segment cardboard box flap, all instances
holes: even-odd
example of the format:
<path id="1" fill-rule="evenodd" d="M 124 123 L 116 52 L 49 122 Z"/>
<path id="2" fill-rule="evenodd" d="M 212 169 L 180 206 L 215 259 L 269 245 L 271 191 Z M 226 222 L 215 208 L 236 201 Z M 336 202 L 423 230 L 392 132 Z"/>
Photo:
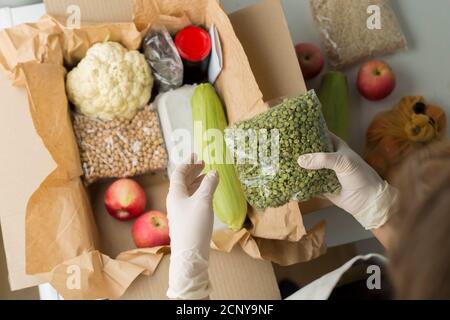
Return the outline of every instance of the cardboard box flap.
<path id="1" fill-rule="evenodd" d="M 6 264 L 8 272 L 8 280 L 12 291 L 18 290 L 38 285 L 46 282 L 44 279 L 36 275 L 27 275 L 25 272 L 25 213 L 7 216 L 1 216 L 0 219 L 1 227 L 4 241 L 3 245 L 5 250 Z"/>
<path id="2" fill-rule="evenodd" d="M 283 9 L 280 2 L 276 0 L 267 0 L 235 12 L 229 15 L 232 24 L 236 34 L 242 45 L 249 60 L 254 75 L 256 79 L 265 101 L 269 101 L 280 97 L 297 95 L 306 92 L 305 84 L 298 61 L 284 14 Z"/>
<path id="3" fill-rule="evenodd" d="M 82 21 L 97 22 L 129 22 L 132 20 L 133 10 L 133 0 L 113 0 L 103 1 L 81 0 L 44 0 L 46 12 L 51 15 L 61 17 L 68 17 L 76 12 L 69 6 L 78 6 L 80 10 L 80 17 Z"/>
<path id="4" fill-rule="evenodd" d="M 23 88 L 14 87 L 3 72 L 0 72 L 0 91 L 2 95 L 2 112 L 0 118 L 0 147 L 8 152 L 0 152 L 0 173 L 2 180 L 0 187 L 0 200 L 3 204 L 0 213 L 0 218 L 11 290 L 16 290 L 37 285 L 43 281 L 38 276 L 25 275 L 25 215 L 27 203 L 29 198 L 49 172 L 56 168 L 56 164 L 42 142 L 33 125 L 28 106 L 27 91 Z M 32 153 L 32 160 L 29 158 Z"/>
<path id="5" fill-rule="evenodd" d="M 2 112 L 0 118 L 0 127 L 2 128 L 0 136 L 0 147 L 7 152 L 0 152 L 0 174 L 2 178 L 2 182 L 0 185 L 0 200 L 2 203 L 2 207 L 0 211 L 0 216 L 7 216 L 20 213 L 25 213 L 27 203 L 30 196 L 37 188 L 50 171 L 56 169 L 56 164 L 50 155 L 34 127 L 28 106 L 27 91 L 23 88 L 14 87 L 7 78 L 5 74 L 1 71 L 0 76 L 0 91 L 2 94 Z M 30 160 L 30 154 L 34 156 Z M 15 198 L 15 202 L 10 200 Z"/>

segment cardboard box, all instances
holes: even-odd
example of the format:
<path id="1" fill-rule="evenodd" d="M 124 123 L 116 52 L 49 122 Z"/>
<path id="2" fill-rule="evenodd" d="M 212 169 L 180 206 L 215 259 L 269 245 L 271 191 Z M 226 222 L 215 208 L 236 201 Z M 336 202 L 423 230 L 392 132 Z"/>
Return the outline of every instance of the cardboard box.
<path id="1" fill-rule="evenodd" d="M 10 285 L 13 290 L 31 286 L 43 281 L 40 276 L 26 276 L 24 257 L 24 220 L 27 201 L 45 177 L 56 165 L 33 127 L 27 105 L 25 90 L 12 87 L 2 74 L 0 81 L 0 89 L 7 102 L 8 108 L 3 108 L 0 125 L 0 146 L 9 153 L 2 153 L 0 174 L 5 178 L 0 186 L 0 199 L 4 205 L 0 214 L 10 277 Z M 249 59 L 252 69 L 265 100 L 305 92 L 305 86 L 280 3 L 275 0 L 267 0 L 233 14 L 229 17 Z M 279 294 L 273 270 L 270 262 L 253 259 L 236 247 L 229 253 L 212 251 L 210 271 L 213 288 L 212 299 L 278 299 Z M 133 247 L 129 235 L 130 226 L 107 218 L 102 203 L 102 197 L 106 183 L 93 185 L 89 191 L 92 200 L 98 232 L 98 236 L 99 250 L 111 257 L 115 257 L 120 253 Z M 133 8 L 132 1 L 118 0 L 101 1 L 83 0 L 72 1 L 62 0 L 46 0 L 46 11 L 52 15 L 65 17 L 68 4 L 76 4 L 80 6 L 83 20 L 94 22 L 121 22 L 131 21 Z M 164 299 L 167 286 L 168 256 L 163 256 L 155 273 L 150 277 L 139 275 L 122 298 Z M 167 192 L 167 178 L 161 175 L 150 175 L 138 178 L 149 194 L 158 194 L 153 203 L 153 208 L 165 211 L 165 192 Z M 234 114 L 228 116 L 233 118 L 252 117 L 252 112 L 242 115 Z M 97 263 L 107 264 L 108 260 L 101 260 Z M 130 282 L 134 280 L 134 275 L 129 275 Z M 270 19 L 270 31 L 266 26 Z M 28 158 L 31 150 L 33 159 Z"/>

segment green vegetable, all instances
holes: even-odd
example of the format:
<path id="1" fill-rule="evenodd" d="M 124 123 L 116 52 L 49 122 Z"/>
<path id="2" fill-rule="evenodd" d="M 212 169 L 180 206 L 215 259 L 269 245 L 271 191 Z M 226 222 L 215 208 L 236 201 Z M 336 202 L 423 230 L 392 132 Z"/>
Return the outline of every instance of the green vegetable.
<path id="1" fill-rule="evenodd" d="M 208 84 L 200 84 L 195 90 L 192 99 L 192 113 L 194 124 L 194 140 L 195 150 L 199 158 L 205 161 L 205 173 L 213 170 L 217 170 L 219 177 L 219 184 L 213 198 L 213 203 L 214 211 L 220 220 L 234 230 L 241 229 L 247 214 L 247 203 L 237 176 L 233 163 L 227 160 L 230 156 L 226 147 L 224 136 L 224 131 L 227 126 L 227 123 L 222 104 L 212 85 Z M 221 135 L 212 142 L 204 140 L 209 129 L 217 129 Z M 218 150 L 223 150 L 222 155 L 217 155 Z M 201 130 L 196 130 L 197 125 L 201 125 Z M 209 133 L 214 133 L 214 131 L 209 131 Z"/>
<path id="2" fill-rule="evenodd" d="M 348 140 L 349 128 L 349 92 L 347 79 L 344 73 L 333 71 L 324 75 L 322 79 L 320 88 L 318 91 L 318 97 L 322 105 L 322 111 L 329 130 L 344 140 Z"/>
<path id="3" fill-rule="evenodd" d="M 293 99 L 285 99 L 281 104 L 250 120 L 232 126 L 232 128 L 247 131 L 251 129 L 258 133 L 258 138 L 267 136 L 266 132 L 274 133 L 273 129 L 277 129 L 279 138 L 279 148 L 273 147 L 274 143 L 271 139 L 262 139 L 267 143 L 267 147 L 258 146 L 258 161 L 243 161 L 237 162 L 236 166 L 247 200 L 253 207 L 263 209 L 270 207 L 278 207 L 285 204 L 291 200 L 303 201 L 320 194 L 334 192 L 341 187 L 333 170 L 307 170 L 300 167 L 296 161 L 301 154 L 320 152 L 332 152 L 333 148 L 323 116 L 320 110 L 320 104 L 314 91 L 310 91 L 306 94 Z M 239 154 L 251 154 L 252 147 L 249 139 L 243 139 L 243 146 L 235 142 Z M 278 154 L 278 161 L 274 161 Z"/>

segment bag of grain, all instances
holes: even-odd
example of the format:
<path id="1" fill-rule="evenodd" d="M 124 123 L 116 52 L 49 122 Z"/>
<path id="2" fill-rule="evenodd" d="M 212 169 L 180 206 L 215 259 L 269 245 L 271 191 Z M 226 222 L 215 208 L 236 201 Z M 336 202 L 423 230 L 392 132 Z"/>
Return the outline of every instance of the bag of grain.
<path id="1" fill-rule="evenodd" d="M 392 53 L 398 50 L 407 48 L 407 42 L 392 8 L 389 0 L 311 0 L 310 3 L 314 19 L 319 30 L 329 58 L 330 64 L 333 68 L 342 68 L 369 57 L 379 55 Z"/>

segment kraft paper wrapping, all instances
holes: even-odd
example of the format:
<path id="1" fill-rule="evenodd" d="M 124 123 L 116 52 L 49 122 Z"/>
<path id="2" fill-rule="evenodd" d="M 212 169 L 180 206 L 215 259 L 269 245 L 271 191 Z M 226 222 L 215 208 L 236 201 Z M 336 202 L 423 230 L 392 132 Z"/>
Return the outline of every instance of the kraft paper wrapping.
<path id="1" fill-rule="evenodd" d="M 26 271 L 31 274 L 39 274 L 50 282 L 64 298 L 73 299 L 119 298 L 139 274 L 153 275 L 164 254 L 171 252 L 169 247 L 130 250 L 121 253 L 114 259 L 100 252 L 97 228 L 88 192 L 84 187 L 81 180 L 82 171 L 76 142 L 69 115 L 69 107 L 65 91 L 65 66 L 73 65 L 83 58 L 88 48 L 94 43 L 108 40 L 120 42 L 129 49 L 137 49 L 145 32 L 152 23 L 163 23 L 173 32 L 191 23 L 209 25 L 214 23 L 220 35 L 223 48 L 224 68 L 216 84 L 216 89 L 225 102 L 227 114 L 231 123 L 247 119 L 267 109 L 243 49 L 235 34 L 228 18 L 215 0 L 178 0 L 168 1 L 134 0 L 134 23 L 83 24 L 80 29 L 67 29 L 55 18 L 46 15 L 37 23 L 26 24 L 0 31 L 0 66 L 16 85 L 25 85 L 28 92 L 30 109 L 35 129 L 57 164 L 57 169 L 50 173 L 29 200 L 26 215 Z M 260 212 L 250 209 L 249 214 L 252 225 L 237 232 L 229 230 L 219 230 L 214 233 L 211 248 L 229 253 L 235 245 L 240 245 L 248 255 L 286 265 L 310 260 L 324 253 L 325 224 L 321 223 L 308 232 L 305 230 L 297 201 L 281 207 Z M 81 285 L 71 282 L 69 268 L 77 268 L 81 275 Z"/>

